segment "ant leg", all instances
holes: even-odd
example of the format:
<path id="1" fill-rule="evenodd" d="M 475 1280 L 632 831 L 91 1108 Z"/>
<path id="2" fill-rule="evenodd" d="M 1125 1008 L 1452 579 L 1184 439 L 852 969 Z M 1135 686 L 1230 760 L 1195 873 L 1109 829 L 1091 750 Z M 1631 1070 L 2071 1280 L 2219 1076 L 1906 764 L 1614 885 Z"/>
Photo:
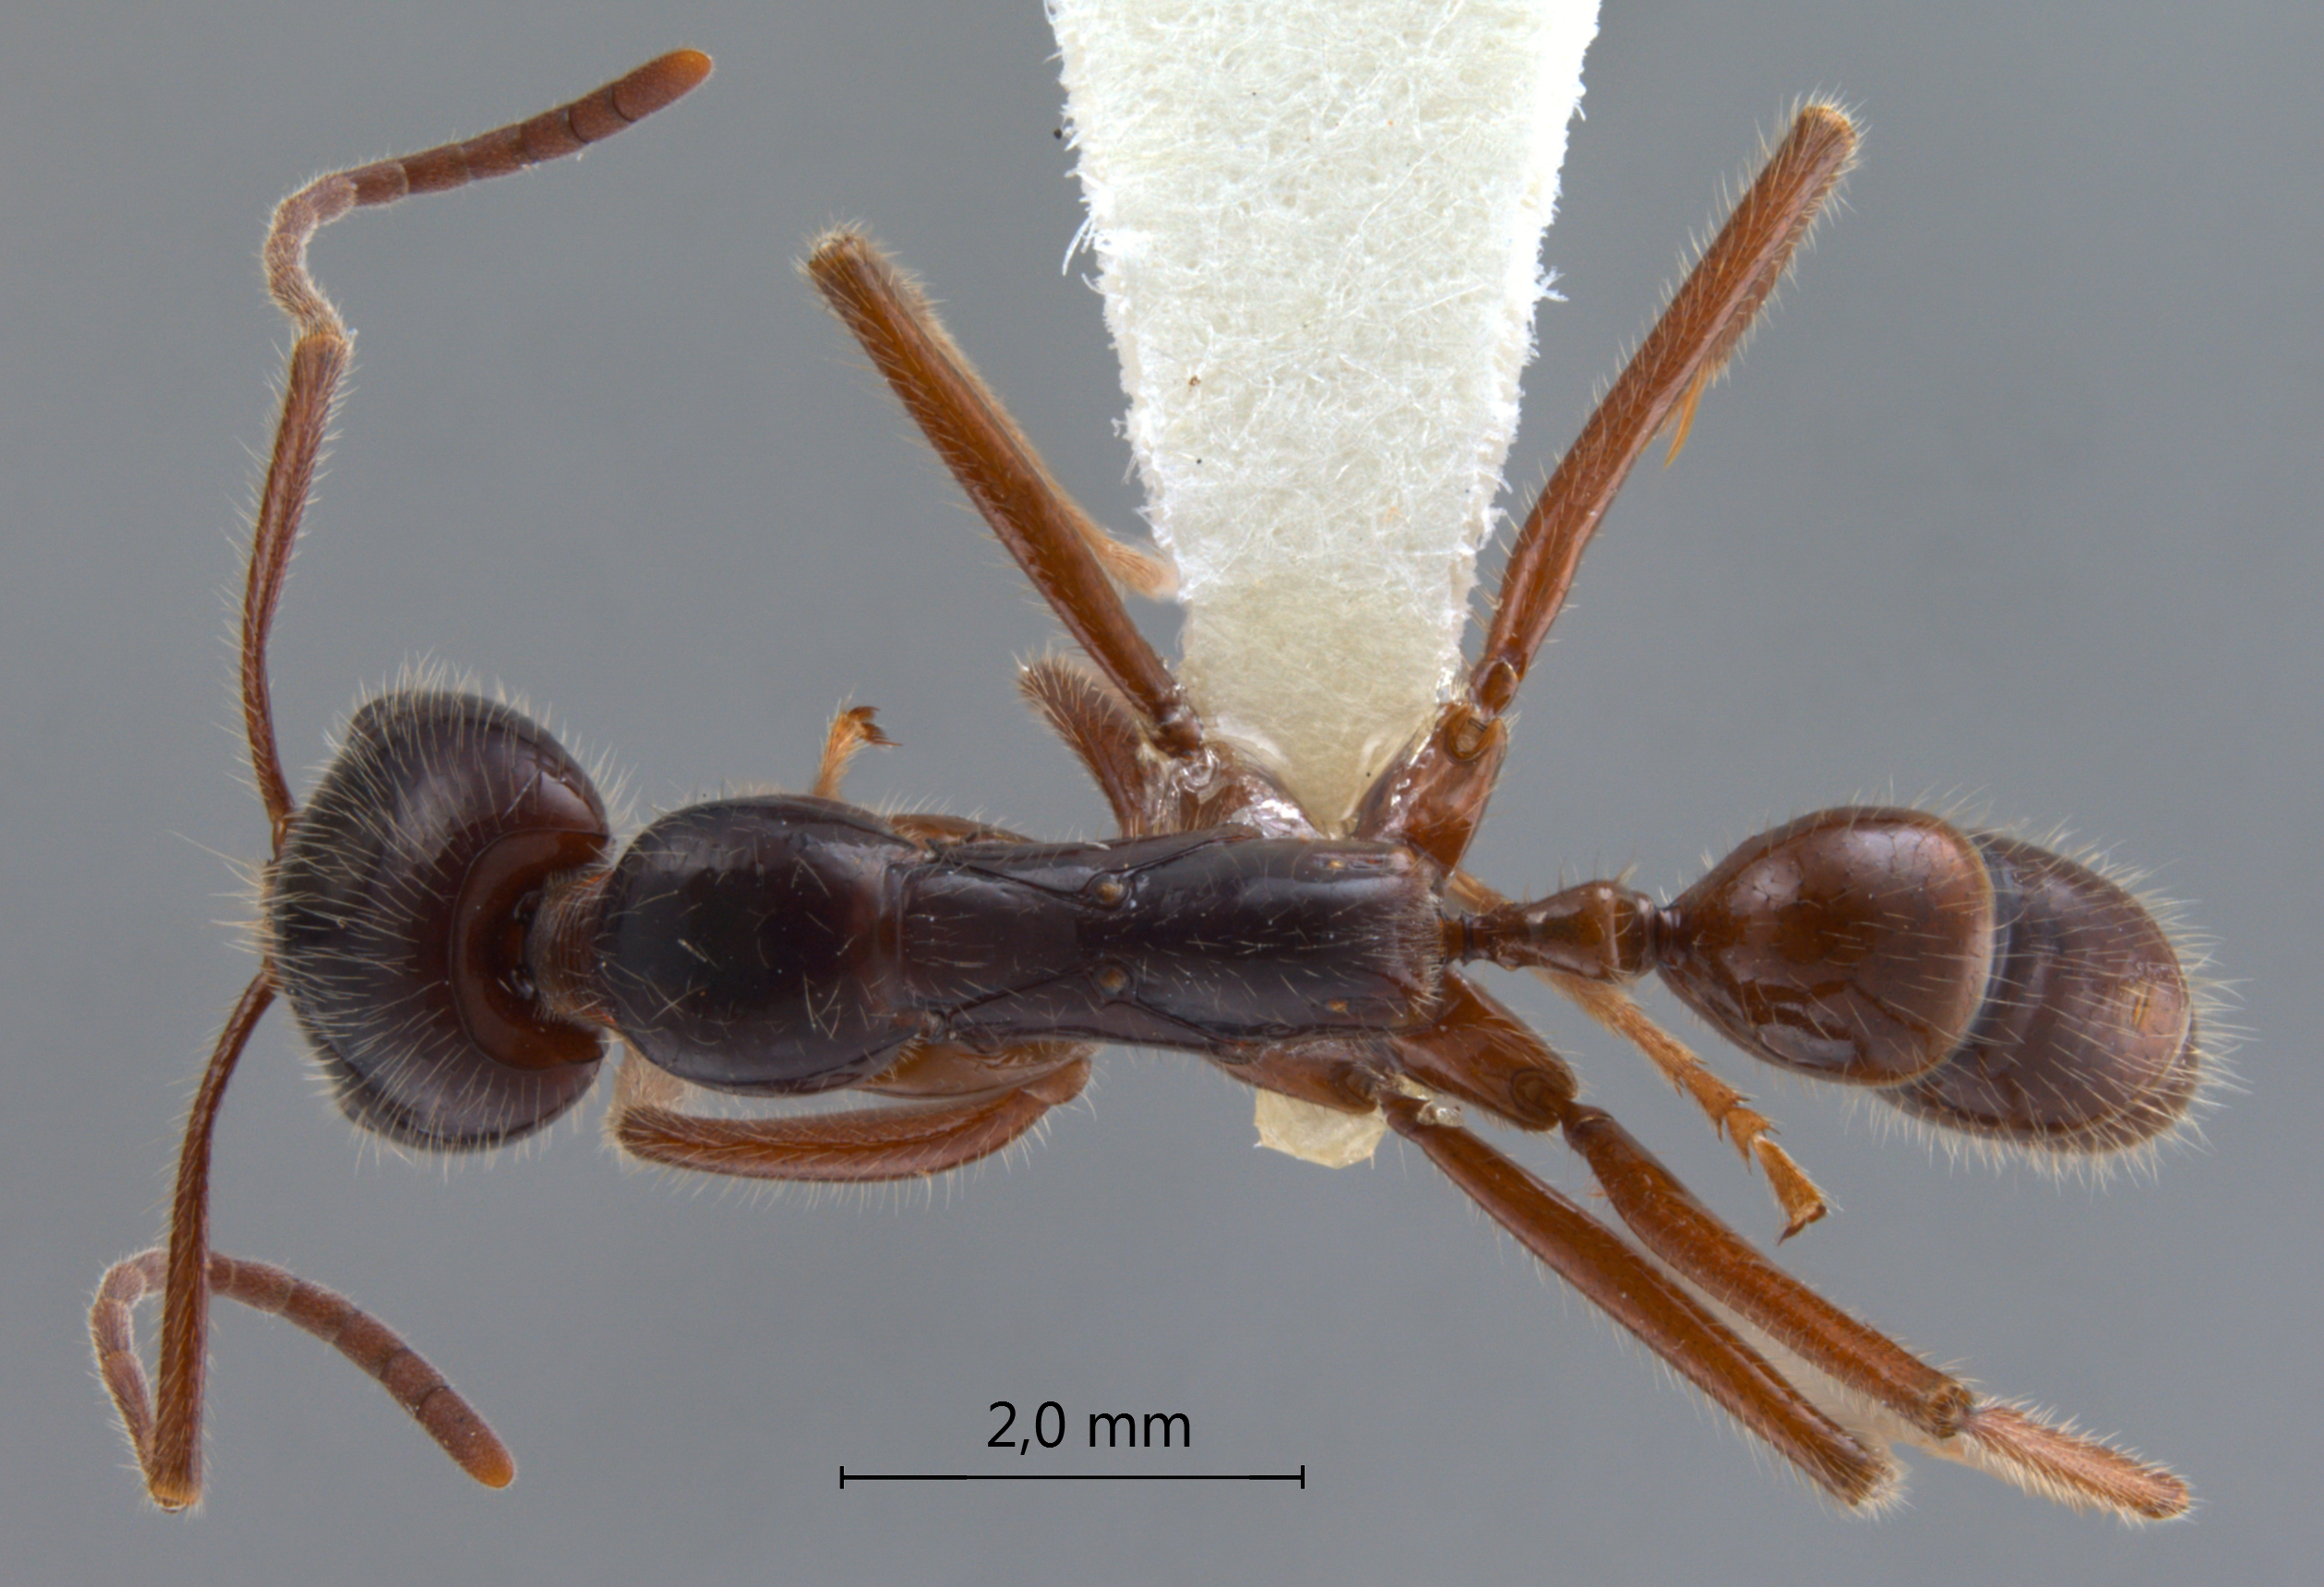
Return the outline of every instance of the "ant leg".
<path id="1" fill-rule="evenodd" d="M 379 1382 L 467 1474 L 491 1488 L 505 1487 L 516 1474 L 512 1457 L 471 1405 L 432 1367 L 389 1329 L 343 1297 L 276 1267 L 211 1252 L 208 1256 L 207 1291 L 292 1322 L 332 1347 Z M 90 1313 L 90 1327 L 99 1372 L 113 1398 L 133 1448 L 150 1479 L 156 1470 L 156 1422 L 134 1332 L 134 1308 L 164 1285 L 167 1253 L 159 1247 L 118 1262 L 103 1278 Z"/>
<path id="2" fill-rule="evenodd" d="M 1382 1067 L 1378 1044 L 1367 1041 L 1319 1040 L 1300 1043 L 1296 1048 L 1266 1048 L 1254 1056 L 1208 1060 L 1218 1072 L 1262 1092 L 1268 1092 L 1331 1112 L 1350 1116 L 1377 1115 L 1376 1085 L 1367 1077 Z"/>
<path id="3" fill-rule="evenodd" d="M 298 327 L 273 448 L 260 496 L 244 606 L 240 669 L 246 728 L 277 855 L 295 810 L 276 749 L 265 655 L 266 643 L 328 430 L 334 396 L 352 353 L 347 327 L 307 271 L 306 251 L 315 232 L 356 207 L 390 204 L 404 197 L 452 188 L 581 150 L 681 97 L 709 76 L 711 62 L 698 51 L 680 51 L 659 57 L 582 99 L 478 138 L 320 176 L 281 201 L 261 254 L 271 295 Z"/>
<path id="4" fill-rule="evenodd" d="M 1089 771 L 1114 813 L 1121 836 L 1142 836 L 1153 828 L 1159 792 L 1145 749 L 1146 737 L 1133 709 L 1101 679 L 1074 662 L 1052 655 L 1023 667 L 1018 679 L 1019 691 Z"/>
<path id="5" fill-rule="evenodd" d="M 1096 1054 L 1095 1045 L 1061 1040 L 1032 1041 L 984 1052 L 939 1040 L 912 1043 L 890 1066 L 859 1084 L 853 1088 L 885 1097 L 927 1099 L 989 1095 L 997 1089 L 1028 1085 Z"/>
<path id="6" fill-rule="evenodd" d="M 1788 1239 L 1824 1216 L 1830 1208 L 1823 1192 L 1787 1150 L 1773 1138 L 1773 1122 L 1750 1105 L 1742 1092 L 1710 1070 L 1686 1045 L 1665 1030 L 1615 983 L 1591 980 L 1536 965 L 1534 972 L 1603 1026 L 1630 1042 L 1656 1066 L 1674 1088 L 1693 1100 L 1716 1131 L 1729 1140 L 1748 1162 L 1759 1165 L 1787 1220 L 1781 1238 Z M 1508 900 L 1466 872 L 1455 872 L 1447 892 L 1470 910 L 1479 912 L 1502 907 Z M 1503 1042 L 1540 1044 L 1538 1037 L 1521 1020 L 1502 1010 Z M 1430 1077 L 1427 1083 L 1458 1095 L 1466 1095 L 1452 1086 Z M 1492 1101 L 1470 1098 L 1491 1109 Z"/>
<path id="7" fill-rule="evenodd" d="M 865 1183 L 932 1176 L 1003 1150 L 1028 1134 L 1050 1110 L 1078 1096 L 1091 1075 L 1086 1048 L 1042 1043 L 1052 1064 L 1003 1088 L 920 1107 L 880 1108 L 772 1118 L 725 1119 L 680 1111 L 686 1087 L 630 1052 L 624 1056 L 606 1124 L 609 1137 L 622 1152 L 655 1164 L 734 1177 L 794 1182 Z"/>
<path id="8" fill-rule="evenodd" d="M 1570 1108 L 1562 1124 L 1567 1139 L 1584 1158 L 1620 1219 L 1647 1249 L 1708 1296 L 1842 1389 L 1901 1418 L 1919 1446 L 2003 1477 L 2023 1488 L 2079 1507 L 2107 1509 L 2126 1520 L 2161 1520 L 2185 1513 L 2190 1499 L 2185 1482 L 2166 1470 L 1996 1401 L 1978 1400 L 1968 1388 L 1826 1301 L 1770 1263 L 1700 1202 L 1610 1116 L 1593 1107 Z"/>
<path id="9" fill-rule="evenodd" d="M 1315 1041 L 1265 1050 L 1255 1058 L 1211 1061 L 1221 1072 L 1254 1087 L 1336 1114 L 1378 1115 L 1377 1084 L 1365 1078 L 1392 1069 L 1429 1090 L 1474 1106 L 1515 1127 L 1538 1132 L 1555 1130 L 1580 1089 L 1575 1074 L 1523 1022 L 1457 972 L 1448 968 L 1442 976 L 1437 1008 L 1427 1027 L 1368 1040 Z M 1262 1143 L 1268 1131 L 1262 1106 Z"/>
<path id="10" fill-rule="evenodd" d="M 875 726 L 875 707 L 857 706 L 840 710 L 833 717 L 822 752 L 817 776 L 811 791 L 814 797 L 837 800 L 848 766 L 865 747 L 895 747 L 895 741 Z"/>
<path id="11" fill-rule="evenodd" d="M 1088 769 L 1111 806 L 1123 837 L 1235 824 L 1280 834 L 1316 834 L 1307 814 L 1270 771 L 1236 754 L 1224 742 L 1213 742 L 1194 760 L 1165 760 L 1132 706 L 1104 678 L 1068 658 L 1049 657 L 1021 670 L 1018 690 Z"/>
<path id="12" fill-rule="evenodd" d="M 1391 1128 L 1423 1150 L 1465 1194 L 1547 1267 L 1838 1501 L 1850 1507 L 1877 1506 L 1893 1496 L 1898 1477 L 1884 1451 L 1869 1446 L 1832 1419 L 1679 1283 L 1578 1206 L 1444 1116 L 1452 1110 L 1393 1093 L 1380 1098 Z"/>
<path id="13" fill-rule="evenodd" d="M 908 837 L 925 844 L 945 845 L 968 842 L 1030 842 L 1025 836 L 975 819 L 932 812 L 898 812 L 885 818 L 892 827 Z"/>
<path id="14" fill-rule="evenodd" d="M 1702 395 L 1742 341 L 1854 156 L 1855 128 L 1836 106 L 1812 102 L 1802 110 L 1552 474 L 1512 544 L 1491 624 L 1463 695 L 1446 708 L 1419 748 L 1383 775 L 1366 800 L 1362 835 L 1409 840 L 1450 870 L 1457 864 L 1484 812 L 1507 738 L 1504 715 L 1566 598 L 1583 551 L 1631 469 L 1658 432 L 1675 426 L 1674 458 Z"/>
<path id="15" fill-rule="evenodd" d="M 1634 463 L 1657 432 L 1675 423 L 1674 459 L 1701 397 L 1741 343 L 1855 155 L 1854 126 L 1836 106 L 1818 103 L 1804 107 L 1547 483 L 1515 540 L 1493 621 L 1470 679 L 1472 699 L 1488 719 L 1508 708 L 1566 597 L 1582 554 Z"/>
<path id="16" fill-rule="evenodd" d="M 1656 1022 L 1621 988 L 1544 970 L 1540 977 L 1580 1006 L 1594 1019 L 1644 1053 L 1674 1087 L 1694 1101 L 1716 1133 L 1724 1136 L 1747 1160 L 1759 1166 L 1784 1215 L 1786 1226 L 1778 1239 L 1787 1240 L 1827 1215 L 1829 1205 L 1819 1186 L 1773 1136 L 1774 1123 L 1749 1104 L 1745 1094 L 1712 1071 L 1692 1051 Z"/>
<path id="17" fill-rule="evenodd" d="M 1390 1038 L 1397 1068 L 1427 1088 L 1480 1108 L 1504 1123 L 1531 1131 L 1555 1130 L 1578 1094 L 1579 1083 L 1571 1069 L 1521 1019 L 1458 973 L 1448 969 L 1443 975 L 1438 1012 L 1428 1028 Z"/>
<path id="18" fill-rule="evenodd" d="M 1167 572 L 1156 559 L 1112 539 L 1066 495 L 942 326 L 922 292 L 860 233 L 838 229 L 818 240 L 802 270 L 868 354 L 1001 542 L 1091 659 L 1140 712 L 1150 738 L 1174 756 L 1191 756 L 1203 746 L 1200 722 L 1166 664 L 1133 623 L 1112 580 L 1123 577 L 1136 588 L 1148 563 L 1158 575 Z"/>
<path id="19" fill-rule="evenodd" d="M 1836 1423 L 1693 1298 L 1579 1208 L 1448 1120 L 1446 1108 L 1363 1082 L 1364 1054 L 1330 1049 L 1272 1052 L 1273 1067 L 1221 1066 L 1255 1086 L 1348 1112 L 1348 1097 L 1370 1090 L 1392 1129 L 1416 1144 L 1483 1208 L 1545 1263 L 1844 1503 L 1877 1504 L 1892 1491 L 1896 1474 L 1887 1459 Z M 1427 1029 L 1390 1038 L 1396 1070 L 1419 1084 L 1472 1103 L 1519 1127 L 1545 1131 L 1570 1123 L 1579 1112 L 1606 1116 L 1572 1106 L 1577 1086 L 1571 1071 L 1516 1017 L 1455 973 L 1446 974 L 1439 1016 Z M 1665 1256 L 1686 1279 L 1702 1281 L 1687 1265 Z"/>
<path id="20" fill-rule="evenodd" d="M 1293 1045 L 1204 1056 L 1217 1072 L 1256 1091 L 1254 1119 L 1258 1145 L 1311 1163 L 1336 1168 L 1370 1160 L 1387 1126 L 1377 1099 L 1379 1076 L 1393 1065 L 1384 1039 L 1352 1037 L 1305 1040 Z"/>

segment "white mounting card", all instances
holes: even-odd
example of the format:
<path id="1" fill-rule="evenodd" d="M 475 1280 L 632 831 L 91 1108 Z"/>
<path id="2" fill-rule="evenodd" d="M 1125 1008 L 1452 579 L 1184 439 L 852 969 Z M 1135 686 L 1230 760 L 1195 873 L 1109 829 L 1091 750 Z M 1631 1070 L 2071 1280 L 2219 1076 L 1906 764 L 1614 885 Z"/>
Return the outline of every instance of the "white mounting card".
<path id="1" fill-rule="evenodd" d="M 1491 532 L 1536 307 L 1548 284 L 1537 259 L 1596 17 L 1594 0 L 1050 0 L 1107 315 L 1131 403 L 1127 427 L 1158 540 L 1177 563 L 1186 611 L 1181 676 L 1210 727 L 1272 764 L 1319 823 L 1340 824 L 1374 775 L 1427 723 L 1457 674 L 1477 549 Z"/>

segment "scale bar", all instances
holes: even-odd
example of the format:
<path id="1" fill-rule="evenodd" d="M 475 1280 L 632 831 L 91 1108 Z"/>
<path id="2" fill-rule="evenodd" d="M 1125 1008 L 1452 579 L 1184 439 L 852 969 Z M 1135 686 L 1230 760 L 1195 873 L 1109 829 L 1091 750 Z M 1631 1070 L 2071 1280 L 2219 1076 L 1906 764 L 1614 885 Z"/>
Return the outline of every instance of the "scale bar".
<path id="1" fill-rule="evenodd" d="M 839 1486 L 844 1490 L 850 1482 L 959 1482 L 1001 1481 L 1044 1482 L 1274 1482 L 1295 1483 L 1303 1491 L 1306 1485 L 1306 1467 L 1303 1464 L 1296 1472 L 1251 1473 L 849 1473 L 843 1464 L 839 1469 Z"/>

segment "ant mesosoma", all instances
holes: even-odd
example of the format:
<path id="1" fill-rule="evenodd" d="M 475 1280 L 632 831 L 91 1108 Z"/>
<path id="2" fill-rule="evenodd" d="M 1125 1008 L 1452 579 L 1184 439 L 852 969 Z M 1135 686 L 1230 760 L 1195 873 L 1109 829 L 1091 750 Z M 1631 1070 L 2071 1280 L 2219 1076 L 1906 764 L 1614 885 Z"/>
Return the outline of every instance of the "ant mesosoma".
<path id="1" fill-rule="evenodd" d="M 1535 969 L 1656 1059 L 1768 1175 L 1795 1231 L 1824 1210 L 1815 1188 L 1748 1108 L 1620 992 L 1649 969 L 1744 1050 L 1792 1072 L 1864 1088 L 1918 1118 L 1988 1139 L 2078 1154 L 2138 1145 L 2172 1128 L 2201 1081 L 2189 988 L 2165 933 L 2124 890 L 2069 859 L 1908 809 L 1827 810 L 1752 839 L 1669 906 L 1602 881 L 1511 905 L 1458 869 L 1507 750 L 1507 714 L 1606 506 L 1656 433 L 1683 428 L 1852 158 L 1853 126 L 1829 105 L 1803 109 L 1552 476 L 1518 535 L 1479 658 L 1427 732 L 1378 778 L 1343 836 L 1328 835 L 1259 761 L 1210 733 L 1115 591 L 1165 583 L 1160 562 L 1108 536 L 1065 495 L 907 281 L 859 234 L 821 238 L 804 267 L 1092 663 L 1035 662 L 1022 688 L 1100 785 L 1122 836 L 1052 845 L 954 817 L 874 814 L 837 798 L 849 759 L 883 739 L 866 709 L 836 720 L 811 794 L 721 800 L 673 812 L 617 848 L 598 793 L 548 732 L 501 703 L 420 688 L 371 700 L 304 810 L 285 783 L 270 712 L 266 643 L 350 342 L 304 264 L 313 232 L 354 208 L 448 188 L 576 151 L 683 96 L 709 74 L 705 55 L 676 52 L 562 109 L 476 139 L 318 178 L 280 205 L 263 255 L 271 295 L 299 327 L 250 554 L 239 661 L 247 735 L 273 841 L 262 884 L 262 965 L 219 1038 L 187 1124 L 167 1244 L 112 1268 L 91 1312 L 98 1360 L 155 1500 L 171 1509 L 197 1502 L 207 1303 L 216 1293 L 292 1318 L 374 1375 L 472 1476 L 497 1487 L 514 1474 L 508 1451 L 442 1378 L 368 1315 L 291 1274 L 210 1249 L 208 1157 L 223 1090 L 255 1025 L 279 992 L 358 1124 L 404 1145 L 458 1151 L 536 1132 L 581 1100 L 611 1035 L 621 1049 L 609 1131 L 624 1150 L 657 1164 L 754 1179 L 868 1182 L 933 1174 L 1001 1151 L 1084 1088 L 1098 1042 L 1186 1050 L 1265 1093 L 1397 1132 L 1534 1254 L 1836 1499 L 1861 1507 L 1897 1491 L 1891 1439 L 1970 1461 L 2055 1498 L 2144 1519 L 2180 1514 L 2188 1494 L 2173 1473 L 1971 1391 L 1768 1264 L 1578 1090 L 1568 1065 L 1456 967 L 1477 959 Z M 1582 1155 L 1634 1244 L 1460 1125 L 1463 1105 L 1523 1130 L 1559 1132 Z M 683 1112 L 686 1085 L 756 1096 L 855 1089 L 907 1105 L 750 1120 Z M 159 1399 L 148 1394 L 132 1310 L 161 1288 Z"/>

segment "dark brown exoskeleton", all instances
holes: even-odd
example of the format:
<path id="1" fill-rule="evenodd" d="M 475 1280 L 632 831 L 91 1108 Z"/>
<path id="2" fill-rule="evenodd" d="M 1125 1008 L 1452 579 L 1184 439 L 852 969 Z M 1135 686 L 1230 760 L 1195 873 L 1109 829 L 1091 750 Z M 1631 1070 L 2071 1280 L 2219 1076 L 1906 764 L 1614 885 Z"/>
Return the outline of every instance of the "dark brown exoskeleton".
<path id="1" fill-rule="evenodd" d="M 837 797 L 849 758 L 883 739 L 864 708 L 835 721 L 812 792 L 715 801 L 668 813 L 620 848 L 589 777 L 546 731 L 507 706 L 456 692 L 403 690 L 367 703 L 304 811 L 294 804 L 273 744 L 265 643 L 346 353 L 346 332 L 303 268 L 311 233 L 353 207 L 457 185 L 576 150 L 679 98 L 708 75 L 707 58 L 681 51 L 548 115 L 462 144 L 322 178 L 283 202 L 265 252 L 271 289 L 301 330 L 254 539 L 241 651 L 247 733 L 275 840 L 263 891 L 264 964 L 219 1040 L 189 1120 L 168 1245 L 115 1266 L 91 1314 L 100 1366 L 161 1505 L 196 1501 L 206 1305 L 213 1292 L 292 1316 L 375 1374 L 472 1475 L 498 1486 L 514 1474 L 507 1451 L 443 1380 L 377 1322 L 325 1290 L 208 1248 L 207 1161 L 220 1096 L 254 1025 L 279 992 L 358 1124 L 416 1148 L 482 1148 L 538 1131 L 587 1092 L 610 1035 L 621 1052 L 609 1133 L 634 1156 L 680 1169 L 777 1180 L 878 1181 L 929 1175 L 1001 1151 L 1084 1088 L 1098 1042 L 1186 1050 L 1298 1111 L 1397 1131 L 1548 1266 L 1842 1503 L 1875 1505 L 1897 1489 L 1889 1441 L 1914 1442 L 2063 1500 L 2147 1519 L 2181 1513 L 2187 1490 L 2171 1473 L 1972 1392 L 1785 1275 L 1704 1208 L 1604 1112 L 1581 1105 L 1567 1064 L 1457 968 L 1478 958 L 1536 970 L 1646 1052 L 1767 1174 L 1793 1232 L 1824 1213 L 1820 1194 L 1751 1109 L 1620 990 L 1650 970 L 1745 1051 L 1796 1073 L 1867 1088 L 1915 1117 L 1987 1139 L 2079 1154 L 2138 1146 L 2173 1128 L 2203 1080 L 2187 980 L 2161 929 L 2122 888 L 2060 855 L 1907 809 L 1828 810 L 1752 839 L 1669 906 L 1604 882 L 1512 905 L 1459 869 L 1507 747 L 1507 713 L 1606 506 L 1656 433 L 1679 427 L 1765 300 L 1853 153 L 1852 126 L 1828 105 L 1804 109 L 1551 479 L 1519 534 L 1479 660 L 1425 735 L 1382 774 L 1345 833 L 1325 832 L 1257 759 L 1210 733 L 1114 587 L 1159 588 L 1160 565 L 1105 534 L 1064 495 L 911 286 L 858 234 L 825 236 L 805 267 L 1096 668 L 1054 658 L 1027 668 L 1024 690 L 1098 781 L 1121 827 L 1114 841 L 1051 845 L 942 815 L 876 816 Z M 1635 1245 L 1460 1125 L 1463 1103 L 1522 1130 L 1559 1130 L 1586 1160 Z M 687 1086 L 760 1097 L 852 1088 L 885 1100 L 855 1111 L 729 1119 L 687 1111 Z M 134 1344 L 134 1304 L 163 1288 L 158 1411 Z"/>

